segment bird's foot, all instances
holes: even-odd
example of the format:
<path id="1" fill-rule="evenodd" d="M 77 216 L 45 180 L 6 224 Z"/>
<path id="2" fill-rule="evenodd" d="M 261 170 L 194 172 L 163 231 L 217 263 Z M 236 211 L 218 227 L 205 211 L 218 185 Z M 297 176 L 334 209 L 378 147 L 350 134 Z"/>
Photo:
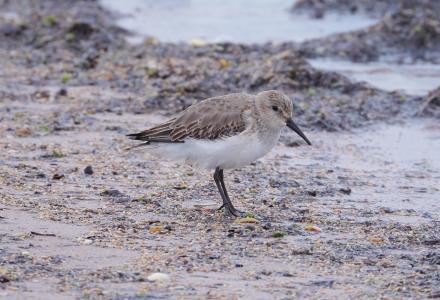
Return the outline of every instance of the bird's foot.
<path id="1" fill-rule="evenodd" d="M 218 210 L 225 208 L 225 212 L 229 213 L 229 214 L 234 216 L 237 217 L 242 217 L 246 215 L 246 212 L 238 210 L 233 206 L 228 204 L 229 203 L 223 203 L 221 207 L 218 208 Z"/>

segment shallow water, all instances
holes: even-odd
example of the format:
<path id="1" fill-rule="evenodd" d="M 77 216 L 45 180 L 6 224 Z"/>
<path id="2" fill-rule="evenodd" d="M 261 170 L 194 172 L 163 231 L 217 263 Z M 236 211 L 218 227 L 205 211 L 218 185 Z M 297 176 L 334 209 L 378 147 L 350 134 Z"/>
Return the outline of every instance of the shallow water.
<path id="1" fill-rule="evenodd" d="M 188 42 L 196 38 L 208 42 L 219 42 L 254 43 L 295 41 L 300 42 L 310 39 L 323 37 L 331 34 L 352 31 L 372 25 L 378 21 L 359 15 L 344 15 L 328 14 L 322 19 L 312 19 L 305 16 L 294 15 L 289 12 L 293 1 L 285 0 L 268 1 L 262 0 L 220 1 L 192 0 L 180 1 L 170 0 L 162 1 L 144 0 L 130 0 L 121 2 L 116 0 L 100 0 L 103 6 L 120 14 L 117 23 L 135 34 L 130 40 L 136 43 L 141 41 L 146 37 L 152 36 L 164 42 Z M 388 91 L 401 90 L 411 95 L 424 95 L 440 84 L 440 66 L 431 64 L 408 64 L 402 65 L 383 63 L 357 63 L 320 59 L 310 60 L 313 66 L 320 69 L 340 72 L 358 81 L 365 81 L 378 88 Z"/>
<path id="2" fill-rule="evenodd" d="M 16 246 L 20 249 L 28 249 L 33 255 L 44 256 L 51 256 L 59 255 L 63 257 L 63 262 L 59 267 L 63 269 L 76 268 L 97 269 L 117 265 L 122 265 L 136 259 L 137 254 L 127 250 L 108 248 L 99 248 L 93 245 L 85 244 L 83 236 L 87 236 L 92 232 L 92 228 L 82 225 L 78 225 L 63 223 L 45 219 L 39 218 L 31 212 L 24 209 L 20 209 L 14 208 L 0 204 L 0 209 L 4 210 L 4 216 L 5 220 L 2 224 L 0 234 L 16 236 L 35 232 L 42 234 L 53 234 L 53 236 L 47 236 L 31 235 L 26 238 L 22 238 L 21 244 L 11 246 L 6 248 L 14 249 Z M 32 239 L 32 244 L 30 247 L 28 239 Z M 91 250 L 93 247 L 95 251 Z"/>
<path id="3" fill-rule="evenodd" d="M 440 160 L 439 156 L 440 150 L 440 128 L 435 121 L 413 121 L 403 125 L 399 124 L 388 126 L 383 126 L 352 137 L 352 145 L 361 151 L 354 150 L 358 155 L 341 155 L 338 159 L 338 165 L 344 167 L 374 175 L 375 188 L 367 186 L 360 188 L 358 198 L 372 199 L 378 205 L 398 209 L 408 209 L 421 210 L 435 214 L 440 213 Z"/>
<path id="4" fill-rule="evenodd" d="M 324 70 L 331 71 L 336 71 L 352 78 L 357 81 L 364 81 L 380 89 L 388 91 L 400 90 L 412 95 L 424 95 L 440 85 L 440 65 L 430 64 L 406 64 L 400 65 L 396 64 L 376 62 L 374 63 L 354 63 L 346 61 L 337 61 L 325 59 L 313 59 L 309 61 L 314 67 Z"/>
<path id="5" fill-rule="evenodd" d="M 359 182 L 352 187 L 352 192 L 346 199 L 360 205 L 383 207 L 399 210 L 414 210 L 431 214 L 440 218 L 440 127 L 436 120 L 415 119 L 402 124 L 384 125 L 378 125 L 367 130 L 363 129 L 350 133 L 328 133 L 318 132 L 308 134 L 310 140 L 314 141 L 314 147 L 302 147 L 295 149 L 284 147 L 275 150 L 278 155 L 293 155 L 300 158 L 291 161 L 286 167 L 294 167 L 312 165 L 320 165 L 325 168 L 334 170 L 338 175 Z M 418 223 L 420 219 L 412 219 L 413 222 Z M 342 197 L 338 195 L 338 200 Z"/>
<path id="6" fill-rule="evenodd" d="M 100 0 L 103 6 L 122 14 L 122 18 L 117 21 L 119 25 L 140 35 L 135 40 L 140 41 L 146 36 L 153 36 L 164 42 L 182 42 L 197 38 L 210 42 L 264 43 L 269 42 L 296 41 L 300 42 L 309 39 L 321 37 L 334 33 L 353 30 L 374 24 L 377 20 L 359 16 L 327 14 L 324 19 L 311 19 L 305 16 L 294 16 L 288 11 L 294 2 L 290 0 L 277 0 L 273 1 L 261 0 L 222 1 L 218 0 L 184 0 L 180 1 L 170 0 L 161 1 L 147 0 L 128 0 L 124 1 L 112 0 Z"/>

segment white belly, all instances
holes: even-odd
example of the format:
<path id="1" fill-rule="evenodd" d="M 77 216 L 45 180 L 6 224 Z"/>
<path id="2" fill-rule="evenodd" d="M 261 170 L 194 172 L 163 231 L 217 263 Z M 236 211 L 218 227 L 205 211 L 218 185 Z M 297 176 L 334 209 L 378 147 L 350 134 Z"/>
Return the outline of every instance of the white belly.
<path id="1" fill-rule="evenodd" d="M 178 160 L 182 160 L 192 165 L 203 168 L 212 169 L 219 167 L 224 169 L 237 168 L 247 165 L 268 153 L 278 141 L 280 133 L 273 135 L 263 141 L 255 135 L 240 135 L 226 138 L 218 141 L 189 139 L 185 143 L 165 144 L 159 144 L 149 147 L 150 152 L 167 159 Z"/>

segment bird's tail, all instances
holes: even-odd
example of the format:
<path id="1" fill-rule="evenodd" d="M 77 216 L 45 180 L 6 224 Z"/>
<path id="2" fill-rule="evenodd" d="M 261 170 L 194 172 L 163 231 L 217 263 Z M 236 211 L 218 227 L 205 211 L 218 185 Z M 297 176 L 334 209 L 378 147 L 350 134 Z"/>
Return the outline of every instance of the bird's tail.
<path id="1" fill-rule="evenodd" d="M 137 148 L 145 146 L 150 144 L 150 141 L 146 141 L 146 142 L 132 146 L 125 148 L 126 152 L 127 151 Z"/>

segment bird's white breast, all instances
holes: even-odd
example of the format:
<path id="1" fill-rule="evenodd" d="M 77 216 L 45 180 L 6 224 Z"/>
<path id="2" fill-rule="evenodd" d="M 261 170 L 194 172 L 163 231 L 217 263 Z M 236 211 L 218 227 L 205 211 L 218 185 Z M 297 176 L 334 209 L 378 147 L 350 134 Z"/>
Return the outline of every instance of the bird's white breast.
<path id="1" fill-rule="evenodd" d="M 251 135 L 247 134 L 242 134 L 218 140 L 210 140 L 188 139 L 183 143 L 167 144 L 160 144 L 151 147 L 150 151 L 164 158 L 175 160 L 182 160 L 192 165 L 203 168 L 212 169 L 219 167 L 225 169 L 241 167 L 254 161 L 268 153 L 278 141 L 280 132 L 267 136 L 263 139 L 256 134 Z"/>

